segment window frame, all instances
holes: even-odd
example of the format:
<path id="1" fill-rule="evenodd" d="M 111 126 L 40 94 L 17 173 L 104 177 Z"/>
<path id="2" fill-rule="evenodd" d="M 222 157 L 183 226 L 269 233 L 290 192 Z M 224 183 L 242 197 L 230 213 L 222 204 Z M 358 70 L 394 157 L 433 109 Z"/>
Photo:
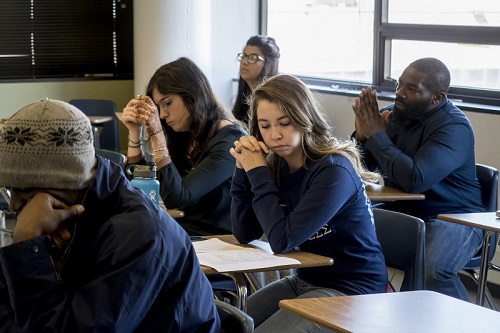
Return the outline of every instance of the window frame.
<path id="1" fill-rule="evenodd" d="M 351 96 L 358 95 L 361 88 L 369 85 L 378 91 L 380 99 L 393 100 L 394 96 L 394 81 L 389 78 L 390 69 L 391 45 L 391 40 L 408 40 L 438 42 L 453 42 L 494 45 L 500 45 L 500 27 L 480 26 L 439 25 L 388 23 L 388 5 L 390 0 L 374 0 L 374 38 L 372 83 L 353 82 L 340 80 L 334 80 L 298 75 L 297 76 L 305 82 L 313 89 L 317 91 Z M 468 110 L 490 113 L 500 113 L 500 94 L 498 90 L 477 89 L 451 86 L 447 96 L 458 106 L 467 107 Z M 259 25 L 261 34 L 267 34 L 268 8 L 267 0 L 260 0 L 260 6 Z"/>

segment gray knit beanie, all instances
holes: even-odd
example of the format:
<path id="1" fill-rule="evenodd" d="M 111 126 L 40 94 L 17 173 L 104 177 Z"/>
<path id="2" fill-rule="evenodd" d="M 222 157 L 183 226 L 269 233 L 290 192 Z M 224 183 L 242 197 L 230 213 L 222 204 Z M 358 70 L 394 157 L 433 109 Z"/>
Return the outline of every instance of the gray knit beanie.
<path id="1" fill-rule="evenodd" d="M 69 190 L 78 190 L 89 186 L 95 174 L 96 161 L 91 124 L 87 116 L 77 108 L 65 102 L 56 100 L 42 100 L 24 107 L 6 121 L 0 131 L 0 186 L 6 186 L 18 188 L 35 188 Z"/>

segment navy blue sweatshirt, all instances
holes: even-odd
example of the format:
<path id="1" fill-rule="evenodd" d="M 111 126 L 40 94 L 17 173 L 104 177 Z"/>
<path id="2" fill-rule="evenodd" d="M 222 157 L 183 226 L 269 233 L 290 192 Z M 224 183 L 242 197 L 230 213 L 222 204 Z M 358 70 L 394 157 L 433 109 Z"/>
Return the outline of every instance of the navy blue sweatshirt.
<path id="1" fill-rule="evenodd" d="M 239 242 L 244 243 L 260 238 L 264 232 L 274 252 L 283 253 L 296 248 L 305 251 L 333 258 L 335 263 L 331 266 L 297 269 L 297 275 L 306 282 L 325 288 L 332 288 L 347 294 L 361 294 L 385 292 L 387 284 L 387 273 L 384 258 L 376 236 L 370 202 L 366 195 L 362 180 L 349 161 L 343 156 L 331 154 L 315 162 L 308 161 L 307 166 L 289 175 L 286 162 L 281 159 L 277 172 L 277 182 L 273 181 L 269 168 L 263 166 L 251 170 L 247 173 L 241 169 L 237 169 L 233 178 L 231 207 L 233 234 Z"/>

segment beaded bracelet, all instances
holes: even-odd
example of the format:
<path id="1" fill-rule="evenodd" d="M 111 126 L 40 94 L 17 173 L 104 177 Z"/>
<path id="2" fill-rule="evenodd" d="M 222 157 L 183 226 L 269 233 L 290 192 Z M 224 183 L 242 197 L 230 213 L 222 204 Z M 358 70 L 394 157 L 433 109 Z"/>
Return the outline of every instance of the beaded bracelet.
<path id="1" fill-rule="evenodd" d="M 137 144 L 139 145 L 132 145 L 128 144 L 128 147 L 131 148 L 141 148 L 142 144 L 142 143 Z"/>
<path id="2" fill-rule="evenodd" d="M 170 155 L 169 154 L 165 154 L 159 157 L 154 159 L 155 164 L 159 164 L 157 163 L 164 159 L 169 158 L 170 158 Z"/>
<path id="3" fill-rule="evenodd" d="M 169 148 L 166 147 L 162 147 L 164 148 L 154 149 L 153 148 L 153 152 L 157 152 L 166 150 Z"/>

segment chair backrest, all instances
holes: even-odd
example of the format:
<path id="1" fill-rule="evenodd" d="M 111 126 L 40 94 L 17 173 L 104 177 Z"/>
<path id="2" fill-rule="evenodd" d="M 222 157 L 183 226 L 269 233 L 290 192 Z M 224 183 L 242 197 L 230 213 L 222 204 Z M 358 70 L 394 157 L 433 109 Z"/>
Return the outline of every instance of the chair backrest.
<path id="1" fill-rule="evenodd" d="M 377 236 L 381 246 L 386 262 L 386 266 L 398 269 L 404 272 L 404 276 L 400 291 L 419 290 L 425 289 L 425 224 L 422 219 L 402 213 L 375 208 L 373 208 L 373 212 Z"/>
<path id="2" fill-rule="evenodd" d="M 497 210 L 498 202 L 498 179 L 499 173 L 497 169 L 493 167 L 481 164 L 476 164 L 476 175 L 481 187 L 482 199 L 483 206 L 486 212 L 494 212 Z"/>
<path id="3" fill-rule="evenodd" d="M 113 151 L 104 149 L 96 149 L 96 155 L 98 155 L 108 159 L 112 162 L 118 164 L 124 171 L 126 160 L 126 156 L 118 152 Z"/>
<path id="4" fill-rule="evenodd" d="M 109 116 L 114 119 L 96 126 L 102 126 L 102 131 L 99 136 L 100 148 L 120 152 L 119 144 L 119 140 L 118 119 L 116 115 L 116 106 L 114 102 L 110 100 L 79 99 L 78 99 L 74 99 L 68 102 L 75 106 L 88 116 Z"/>
<path id="5" fill-rule="evenodd" d="M 481 187 L 482 202 L 485 212 L 496 212 L 498 205 L 498 181 L 499 173 L 497 169 L 493 167 L 481 164 L 476 164 L 476 176 Z M 482 252 L 481 248 L 471 259 L 463 269 L 476 269 L 480 267 L 481 263 Z M 496 252 L 496 248 L 498 237 L 498 233 L 493 233 L 490 239 L 490 244 L 488 252 L 488 261 L 492 260 Z"/>
<path id="6" fill-rule="evenodd" d="M 246 333 L 252 333 L 254 330 L 254 324 L 253 320 L 249 315 L 235 307 L 227 303 L 223 302 L 219 300 L 214 300 L 221 322 L 222 332 L 231 333 L 231 332 Z"/>

